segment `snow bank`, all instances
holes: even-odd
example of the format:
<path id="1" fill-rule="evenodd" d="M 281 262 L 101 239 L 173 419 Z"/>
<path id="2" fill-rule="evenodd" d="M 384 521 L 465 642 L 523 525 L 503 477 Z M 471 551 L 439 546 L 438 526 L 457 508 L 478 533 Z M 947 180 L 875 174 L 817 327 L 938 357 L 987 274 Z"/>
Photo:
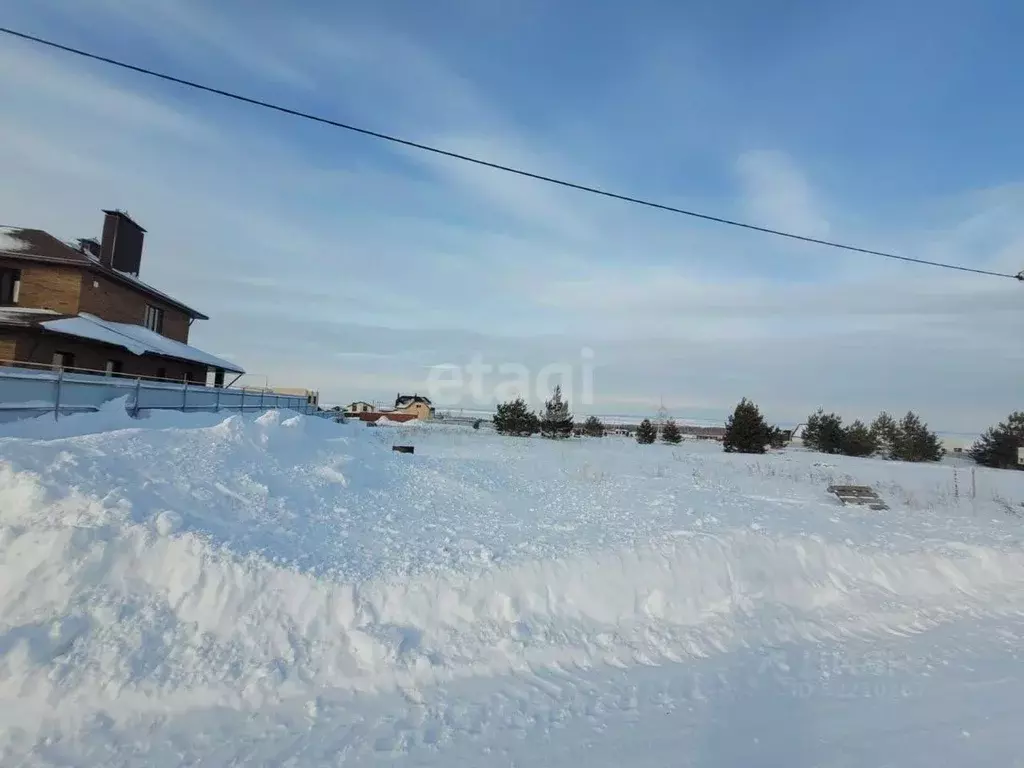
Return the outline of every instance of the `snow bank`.
<path id="1" fill-rule="evenodd" d="M 415 691 L 437 683 L 498 675 L 525 668 L 590 668 L 685 661 L 761 644 L 914 633 L 963 617 L 1013 615 L 1024 609 L 1024 565 L 1019 524 L 991 502 L 965 509 L 942 497 L 945 479 L 927 469 L 871 461 L 821 468 L 814 457 L 755 459 L 595 441 L 517 441 L 447 430 L 417 429 L 415 455 L 392 453 L 392 436 L 348 424 L 272 411 L 258 417 L 168 413 L 147 422 L 120 421 L 115 410 L 61 420 L 47 438 L 0 437 L 0 715 L 13 733 L 89 729 L 99 715 L 118 725 L 146 713 L 162 718 L 208 706 L 253 710 L 294 697 L 313 697 L 324 691 Z M 901 501 L 885 514 L 841 508 L 821 493 L 830 472 L 871 473 Z"/>

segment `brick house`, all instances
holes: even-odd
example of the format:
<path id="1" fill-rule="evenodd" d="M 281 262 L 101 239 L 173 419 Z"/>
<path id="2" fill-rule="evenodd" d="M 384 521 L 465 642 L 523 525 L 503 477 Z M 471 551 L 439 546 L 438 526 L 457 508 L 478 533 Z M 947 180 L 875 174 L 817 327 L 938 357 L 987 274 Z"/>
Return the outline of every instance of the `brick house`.
<path id="1" fill-rule="evenodd" d="M 405 414 L 410 414 L 415 418 L 423 420 L 427 420 L 433 418 L 435 410 L 429 398 L 417 394 L 411 395 L 405 395 L 397 394 L 395 402 L 394 411 Z"/>
<path id="2" fill-rule="evenodd" d="M 145 231 L 123 211 L 107 210 L 101 240 L 82 239 L 71 245 L 39 229 L 0 227 L 0 365 L 18 365 L 204 383 L 212 370 L 216 386 L 223 386 L 225 372 L 245 373 L 240 367 L 187 344 L 192 323 L 209 317 L 138 279 Z"/>

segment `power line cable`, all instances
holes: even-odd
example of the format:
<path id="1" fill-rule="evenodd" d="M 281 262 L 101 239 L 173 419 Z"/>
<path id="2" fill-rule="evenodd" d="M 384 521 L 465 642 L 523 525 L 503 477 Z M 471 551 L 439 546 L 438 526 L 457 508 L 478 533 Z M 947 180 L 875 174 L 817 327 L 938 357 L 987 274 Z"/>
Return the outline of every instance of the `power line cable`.
<path id="1" fill-rule="evenodd" d="M 427 152 L 532 179 L 625 202 L 712 222 L 837 249 L 922 265 L 990 276 L 1013 279 L 1024 282 L 1024 271 L 1016 275 L 953 264 L 922 259 L 869 249 L 793 233 L 671 206 L 541 174 L 432 146 L 283 106 L 153 70 L 0 26 L 0 32 L 23 40 L 176 84 L 240 102 Z"/>

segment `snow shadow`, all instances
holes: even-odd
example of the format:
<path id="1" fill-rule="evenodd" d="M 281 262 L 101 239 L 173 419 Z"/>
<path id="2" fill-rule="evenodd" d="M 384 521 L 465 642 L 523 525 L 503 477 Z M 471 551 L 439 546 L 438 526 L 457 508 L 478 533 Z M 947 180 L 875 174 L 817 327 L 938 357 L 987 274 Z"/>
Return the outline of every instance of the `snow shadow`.
<path id="1" fill-rule="evenodd" d="M 783 659 L 793 652 L 771 649 L 751 656 L 743 655 L 735 659 L 735 664 L 720 673 L 713 689 L 704 693 L 708 696 L 705 727 L 697 732 L 695 765 L 711 768 L 751 768 L 758 766 L 777 768 L 800 768 L 818 765 L 819 755 L 816 747 L 815 716 L 810 704 L 813 684 L 793 673 L 795 668 Z"/>

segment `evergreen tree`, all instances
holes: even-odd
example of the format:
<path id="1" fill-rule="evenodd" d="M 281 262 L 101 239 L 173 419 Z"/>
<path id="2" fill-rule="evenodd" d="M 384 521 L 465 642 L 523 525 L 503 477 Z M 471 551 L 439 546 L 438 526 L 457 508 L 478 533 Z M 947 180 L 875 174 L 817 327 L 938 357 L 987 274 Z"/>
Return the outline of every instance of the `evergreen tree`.
<path id="1" fill-rule="evenodd" d="M 900 421 L 896 435 L 894 457 L 899 460 L 912 462 L 939 461 L 945 452 L 936 434 L 930 431 L 915 413 L 910 411 Z"/>
<path id="2" fill-rule="evenodd" d="M 878 444 L 872 431 L 859 418 L 843 430 L 841 449 L 843 454 L 850 456 L 861 457 L 872 456 L 878 449 Z"/>
<path id="3" fill-rule="evenodd" d="M 823 409 L 819 408 L 817 412 L 808 417 L 802 433 L 802 441 L 804 446 L 813 450 L 817 450 L 820 439 L 821 425 L 821 420 L 824 415 Z"/>
<path id="4" fill-rule="evenodd" d="M 682 435 L 677 424 L 672 418 L 668 418 L 664 423 L 661 435 L 663 442 L 671 444 L 679 444 L 682 440 Z"/>
<path id="5" fill-rule="evenodd" d="M 605 428 L 603 424 L 597 416 L 590 416 L 585 421 L 583 426 L 584 434 L 591 437 L 603 437 L 605 433 Z"/>
<path id="6" fill-rule="evenodd" d="M 522 396 L 499 405 L 492 420 L 496 431 L 501 435 L 528 436 L 538 433 L 540 427 L 539 420 L 535 413 L 529 410 L 525 401 Z"/>
<path id="7" fill-rule="evenodd" d="M 650 420 L 645 418 L 640 424 L 636 434 L 636 439 L 639 444 L 653 444 L 657 438 L 657 429 Z"/>
<path id="8" fill-rule="evenodd" d="M 988 429 L 970 449 L 967 454 L 976 462 L 984 466 L 1003 469 L 1024 469 L 1024 465 L 1018 464 L 1018 449 L 1024 446 L 1024 412 L 1018 411 L 1011 414 L 1007 420 L 992 428 Z"/>
<path id="9" fill-rule="evenodd" d="M 786 432 L 776 426 L 769 427 L 768 438 L 768 442 L 771 448 L 778 449 L 785 447 L 787 440 Z"/>
<path id="10" fill-rule="evenodd" d="M 758 408 L 753 402 L 743 398 L 727 421 L 723 445 L 725 452 L 754 453 L 765 453 L 769 438 L 769 428 Z"/>
<path id="11" fill-rule="evenodd" d="M 803 442 L 806 447 L 828 454 L 836 454 L 841 452 L 843 436 L 842 418 L 834 413 L 826 413 L 820 408 L 808 418 L 803 435 Z"/>
<path id="12" fill-rule="evenodd" d="M 574 421 L 569 409 L 569 404 L 562 399 L 561 385 L 556 385 L 552 394 L 552 398 L 545 403 L 545 410 L 540 422 L 541 433 L 544 437 L 553 438 L 567 438 L 573 433 Z"/>
<path id="13" fill-rule="evenodd" d="M 895 449 L 899 428 L 892 416 L 883 410 L 871 425 L 870 430 L 877 446 L 877 450 L 886 458 L 895 458 Z"/>

